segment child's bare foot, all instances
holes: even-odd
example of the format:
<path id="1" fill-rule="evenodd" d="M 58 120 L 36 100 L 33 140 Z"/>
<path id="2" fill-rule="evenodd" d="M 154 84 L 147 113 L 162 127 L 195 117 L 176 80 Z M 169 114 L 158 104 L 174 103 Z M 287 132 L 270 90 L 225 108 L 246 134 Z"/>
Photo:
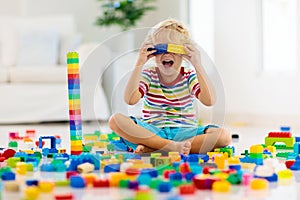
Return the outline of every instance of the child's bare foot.
<path id="1" fill-rule="evenodd" d="M 145 146 L 140 144 L 136 147 L 136 148 L 134 152 L 135 153 L 143 153 Z"/>
<path id="2" fill-rule="evenodd" d="M 143 153 L 147 153 L 155 151 L 155 149 L 150 148 L 146 146 L 139 144 L 135 150 L 134 153 L 139 154 Z"/>
<path id="3" fill-rule="evenodd" d="M 188 155 L 190 153 L 191 147 L 191 142 L 187 140 L 185 141 L 175 142 L 175 141 L 170 144 L 171 145 L 166 148 L 170 151 L 176 151 L 180 153 L 181 154 Z"/>

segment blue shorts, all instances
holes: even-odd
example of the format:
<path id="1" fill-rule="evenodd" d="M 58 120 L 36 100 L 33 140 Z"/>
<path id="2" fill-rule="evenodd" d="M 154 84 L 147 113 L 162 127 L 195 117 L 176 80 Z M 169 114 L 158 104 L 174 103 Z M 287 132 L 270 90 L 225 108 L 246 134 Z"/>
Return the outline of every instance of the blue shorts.
<path id="1" fill-rule="evenodd" d="M 219 128 L 218 126 L 214 125 L 210 125 L 194 127 L 169 127 L 159 128 L 155 126 L 139 120 L 134 117 L 130 117 L 136 124 L 146 129 L 160 137 L 166 139 L 176 141 L 182 141 L 193 137 L 199 135 L 204 134 L 207 129 L 210 128 Z M 121 137 L 121 141 L 127 145 L 130 149 L 135 150 L 138 144 L 135 144 L 128 141 Z"/>

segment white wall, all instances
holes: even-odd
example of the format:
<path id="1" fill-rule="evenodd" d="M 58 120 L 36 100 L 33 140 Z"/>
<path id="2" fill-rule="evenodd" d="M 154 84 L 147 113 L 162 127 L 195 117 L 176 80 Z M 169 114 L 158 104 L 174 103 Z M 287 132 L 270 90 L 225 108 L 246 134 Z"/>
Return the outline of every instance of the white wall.
<path id="1" fill-rule="evenodd" d="M 259 4 L 260 0 L 229 0 L 225 1 L 221 0 L 215 0 L 215 62 L 223 80 L 226 97 L 227 116 L 231 116 L 234 120 L 252 123 L 260 123 L 259 120 L 264 119 L 266 123 L 287 124 L 297 125 L 300 114 L 300 80 L 298 77 L 299 73 L 289 74 L 268 74 L 262 71 L 261 65 L 260 48 L 260 35 Z"/>
<path id="2" fill-rule="evenodd" d="M 84 41 L 88 42 L 93 41 L 102 41 L 111 36 L 119 32 L 121 30 L 117 27 L 101 27 L 94 25 L 96 18 L 101 12 L 101 7 L 98 0 L 93 0 L 8 0 L 0 0 L 0 15 L 38 16 L 39 15 L 68 14 L 72 14 L 75 18 L 77 23 L 78 31 L 83 33 L 84 37 Z M 187 4 L 188 3 L 178 0 L 158 0 L 154 3 L 157 7 L 157 10 L 149 13 L 138 23 L 138 27 L 150 27 L 163 19 L 170 17 L 176 18 L 180 18 L 186 21 L 186 15 L 185 11 L 183 11 Z"/>

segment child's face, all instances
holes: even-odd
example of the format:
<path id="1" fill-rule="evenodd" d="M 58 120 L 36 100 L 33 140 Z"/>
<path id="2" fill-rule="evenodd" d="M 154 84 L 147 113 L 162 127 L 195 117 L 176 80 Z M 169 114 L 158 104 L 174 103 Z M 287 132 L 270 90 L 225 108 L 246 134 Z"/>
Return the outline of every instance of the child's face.
<path id="1" fill-rule="evenodd" d="M 180 69 L 182 62 L 182 55 L 173 53 L 164 53 L 166 54 L 161 54 L 155 55 L 155 57 L 156 63 L 159 69 L 162 74 L 170 76 L 173 75 L 177 75 L 180 70 Z"/>

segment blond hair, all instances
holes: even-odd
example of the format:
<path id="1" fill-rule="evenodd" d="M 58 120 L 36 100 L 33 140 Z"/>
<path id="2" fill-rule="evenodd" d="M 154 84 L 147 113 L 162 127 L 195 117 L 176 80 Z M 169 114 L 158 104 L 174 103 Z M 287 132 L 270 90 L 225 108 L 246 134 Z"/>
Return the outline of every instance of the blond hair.
<path id="1" fill-rule="evenodd" d="M 145 42 L 150 44 L 169 43 L 178 44 L 182 45 L 191 42 L 190 35 L 190 34 L 187 28 L 180 22 L 174 19 L 168 19 L 161 22 L 156 25 L 150 30 L 146 39 Z"/>

